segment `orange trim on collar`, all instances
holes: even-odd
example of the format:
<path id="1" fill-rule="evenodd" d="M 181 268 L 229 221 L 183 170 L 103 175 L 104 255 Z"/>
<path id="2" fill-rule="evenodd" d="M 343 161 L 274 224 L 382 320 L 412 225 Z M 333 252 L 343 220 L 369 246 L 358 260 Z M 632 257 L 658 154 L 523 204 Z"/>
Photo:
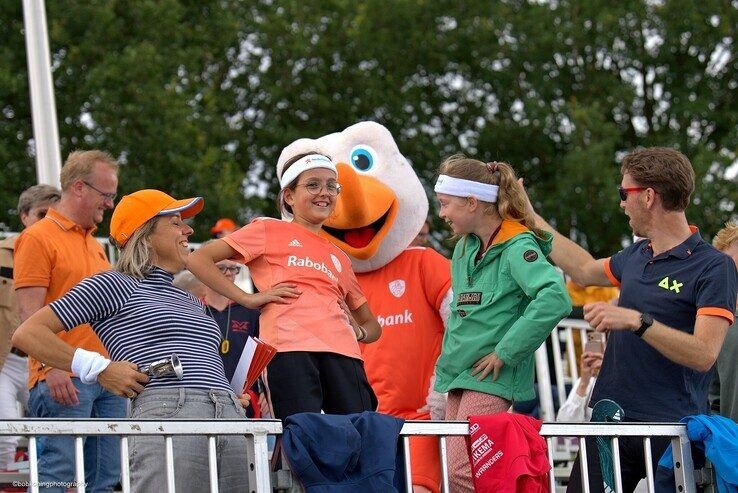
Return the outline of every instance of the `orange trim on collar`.
<path id="1" fill-rule="evenodd" d="M 65 231 L 73 228 L 77 224 L 52 207 L 50 207 L 47 212 L 46 218 L 50 219 L 56 223 L 60 227 Z"/>
<path id="2" fill-rule="evenodd" d="M 68 231 L 76 228 L 88 234 L 93 234 L 98 228 L 95 226 L 89 229 L 85 229 L 83 228 L 72 220 L 63 215 L 63 214 L 54 208 L 50 206 L 45 217 L 51 220 L 55 223 L 62 229 L 65 231 Z"/>
<path id="3" fill-rule="evenodd" d="M 492 245 L 496 244 L 501 243 L 510 239 L 515 236 L 524 232 L 529 231 L 529 229 L 521 223 L 517 221 L 509 220 L 503 220 L 499 231 L 494 239 Z"/>
<path id="4" fill-rule="evenodd" d="M 728 320 L 730 324 L 734 324 L 734 314 L 728 310 L 723 308 L 717 307 L 702 307 L 697 310 L 697 316 L 714 316 L 724 318 Z"/>

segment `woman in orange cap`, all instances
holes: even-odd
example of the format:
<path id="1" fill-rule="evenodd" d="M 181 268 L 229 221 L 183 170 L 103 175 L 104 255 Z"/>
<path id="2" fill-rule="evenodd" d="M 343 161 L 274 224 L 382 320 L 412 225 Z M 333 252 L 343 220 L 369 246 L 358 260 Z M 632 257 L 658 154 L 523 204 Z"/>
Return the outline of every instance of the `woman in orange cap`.
<path id="1" fill-rule="evenodd" d="M 159 190 L 141 190 L 122 198 L 111 218 L 111 238 L 121 250 L 116 269 L 87 278 L 65 295 L 37 312 L 17 329 L 12 343 L 47 365 L 74 372 L 84 383 L 99 382 L 103 387 L 119 395 L 131 398 L 131 417 L 138 419 L 234 419 L 245 418 L 244 406 L 228 385 L 219 353 L 220 331 L 216 323 L 205 313 L 202 303 L 172 284 L 173 274 L 184 268 L 189 252 L 188 238 L 193 231 L 183 220 L 200 212 L 204 205 L 201 197 L 177 200 Z M 206 437 L 184 436 L 174 438 L 175 487 L 182 491 L 209 491 L 208 446 Z M 133 491 L 158 491 L 167 488 L 166 471 L 160 464 L 165 449 L 160 437 L 142 436 L 130 440 L 131 485 Z M 242 462 L 247 450 L 245 437 L 220 437 L 217 449 L 220 491 L 243 491 L 247 481 L 247 471 Z M 54 335 L 63 330 L 70 330 L 83 323 L 90 323 L 110 354 L 110 360 L 99 354 L 70 346 Z M 176 352 L 184 371 L 179 378 L 175 375 L 152 378 L 138 370 L 140 366 L 171 357 Z"/>

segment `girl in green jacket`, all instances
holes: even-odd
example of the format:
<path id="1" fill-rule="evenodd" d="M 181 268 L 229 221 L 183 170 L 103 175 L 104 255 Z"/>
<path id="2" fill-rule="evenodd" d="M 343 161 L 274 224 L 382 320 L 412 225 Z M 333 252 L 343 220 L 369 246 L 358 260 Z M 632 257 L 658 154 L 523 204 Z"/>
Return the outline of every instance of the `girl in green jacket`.
<path id="1" fill-rule="evenodd" d="M 459 239 L 452 258 L 452 283 L 454 299 L 436 369 L 435 391 L 449 392 L 445 420 L 466 420 L 471 415 L 481 415 L 507 411 L 514 400 L 528 400 L 534 397 L 534 353 L 561 319 L 571 311 L 571 304 L 562 275 L 545 259 L 551 248 L 551 234 L 535 229 L 533 219 L 527 216 L 524 192 L 509 164 L 495 162 L 487 163 L 456 154 L 441 164 L 435 190 L 440 206 L 439 216 L 447 222 Z M 448 439 L 448 459 L 452 491 L 474 491 L 466 444 L 461 436 Z"/>

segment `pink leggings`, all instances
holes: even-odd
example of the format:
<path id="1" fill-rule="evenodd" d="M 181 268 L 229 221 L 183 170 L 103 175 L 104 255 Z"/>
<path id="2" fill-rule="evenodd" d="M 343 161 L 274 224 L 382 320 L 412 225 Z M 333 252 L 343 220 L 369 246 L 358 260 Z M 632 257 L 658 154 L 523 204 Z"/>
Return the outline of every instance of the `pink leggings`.
<path id="1" fill-rule="evenodd" d="M 466 421 L 470 415 L 482 415 L 506 412 L 510 408 L 511 402 L 498 396 L 470 390 L 455 389 L 449 391 L 445 419 L 451 421 Z M 466 443 L 464 437 L 456 436 L 447 438 L 447 452 L 449 472 L 449 479 L 452 493 L 474 493 L 474 488 L 471 473 L 471 468 Z"/>

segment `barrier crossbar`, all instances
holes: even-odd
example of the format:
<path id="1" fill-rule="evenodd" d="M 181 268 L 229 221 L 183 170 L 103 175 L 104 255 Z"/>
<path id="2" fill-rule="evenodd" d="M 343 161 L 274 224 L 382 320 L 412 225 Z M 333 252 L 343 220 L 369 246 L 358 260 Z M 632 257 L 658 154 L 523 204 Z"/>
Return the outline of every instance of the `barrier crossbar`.
<path id="1" fill-rule="evenodd" d="M 614 467 L 617 493 L 622 492 L 621 476 L 618 451 L 620 437 L 643 437 L 647 475 L 646 482 L 649 492 L 654 492 L 654 474 L 651 463 L 650 438 L 655 437 L 671 437 L 675 484 L 679 492 L 691 493 L 695 492 L 694 469 L 690 447 L 685 425 L 678 423 L 671 424 L 661 423 L 543 423 L 540 433 L 547 441 L 549 462 L 552 468 L 550 476 L 550 491 L 556 491 L 556 479 L 554 473 L 554 443 L 557 438 L 572 437 L 578 439 L 581 451 L 580 470 L 583 478 L 588 478 L 588 466 L 586 458 L 586 446 L 585 437 L 596 437 L 601 436 L 610 437 L 613 448 Z M 461 421 L 457 422 L 406 421 L 401 433 L 403 437 L 406 472 L 406 487 L 412 492 L 411 475 L 409 460 L 409 437 L 417 435 L 439 435 L 439 450 L 441 458 L 442 476 L 442 491 L 450 493 L 446 456 L 446 436 L 468 436 L 468 422 Z M 589 483 L 583 480 L 583 492 L 589 493 Z"/>
<path id="2" fill-rule="evenodd" d="M 121 440 L 121 485 L 124 493 L 131 492 L 128 450 L 128 438 L 132 436 L 154 435 L 163 436 L 165 441 L 165 461 L 167 472 L 168 492 L 174 493 L 173 443 L 171 437 L 187 435 L 207 436 L 209 443 L 209 467 L 211 491 L 218 492 L 216 450 L 216 437 L 222 435 L 244 435 L 247 441 L 247 456 L 244 463 L 249 475 L 249 491 L 260 493 L 271 493 L 271 485 L 267 443 L 267 436 L 280 434 L 283 426 L 279 420 L 210 420 L 206 421 L 184 420 L 115 420 L 95 419 L 73 420 L 52 419 L 0 421 L 0 435 L 28 436 L 29 468 L 28 489 L 33 493 L 37 493 L 39 489 L 36 438 L 40 436 L 61 435 L 74 437 L 75 455 L 75 470 L 74 487 L 78 493 L 85 492 L 83 448 L 83 437 L 101 435 L 119 436 Z"/>
<path id="3" fill-rule="evenodd" d="M 174 492 L 174 475 L 172 437 L 183 435 L 202 435 L 208 437 L 211 492 L 218 492 L 217 469 L 215 454 L 215 440 L 217 435 L 243 435 L 247 437 L 248 455 L 244 463 L 249 472 L 249 490 L 259 493 L 272 492 L 272 486 L 268 460 L 267 435 L 281 435 L 283 425 L 277 420 L 211 420 L 207 421 L 177 420 L 162 421 L 152 420 L 116 420 L 91 419 L 87 420 L 12 420 L 0 422 L 0 435 L 20 435 L 28 437 L 30 466 L 29 491 L 38 492 L 38 468 L 36 452 L 36 437 L 46 435 L 62 435 L 75 437 L 76 472 L 75 483 L 77 492 L 84 492 L 83 437 L 91 435 L 115 435 L 121 438 L 121 482 L 124 493 L 130 491 L 130 470 L 128 460 L 128 437 L 142 435 L 159 435 L 164 437 L 166 445 L 165 463 L 167 468 L 168 492 Z M 650 465 L 650 438 L 655 437 L 670 437 L 674 460 L 675 481 L 678 491 L 690 493 L 695 491 L 692 459 L 685 424 L 641 423 L 544 423 L 540 432 L 547 442 L 552 473 L 550 477 L 551 492 L 556 491 L 556 479 L 553 473 L 555 440 L 564 437 L 572 437 L 578 440 L 582 455 L 580 463 L 582 477 L 588 477 L 585 437 L 606 436 L 611 438 L 614 452 L 617 493 L 623 491 L 617 453 L 620 437 L 642 437 L 646 448 L 647 483 L 649 491 L 654 491 L 653 471 Z M 450 492 L 446 448 L 446 437 L 468 435 L 469 422 L 419 421 L 406 421 L 400 434 L 404 443 L 405 480 L 408 491 L 412 491 L 410 455 L 410 436 L 438 436 L 441 461 L 442 492 Z M 590 491 L 586 480 L 583 485 L 585 492 Z"/>

